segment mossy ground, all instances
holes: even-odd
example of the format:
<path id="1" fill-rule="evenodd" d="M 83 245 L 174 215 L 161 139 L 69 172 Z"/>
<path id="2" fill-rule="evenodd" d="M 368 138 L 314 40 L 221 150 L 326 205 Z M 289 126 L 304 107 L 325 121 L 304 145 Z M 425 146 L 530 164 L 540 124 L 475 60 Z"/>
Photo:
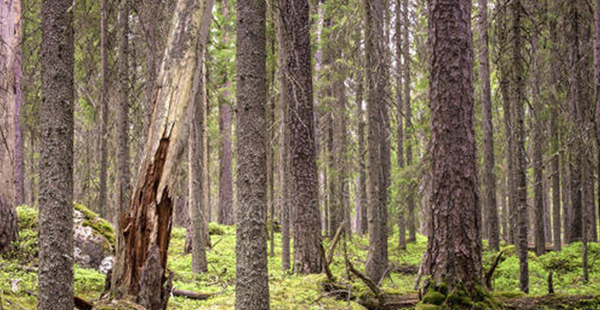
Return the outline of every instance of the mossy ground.
<path id="1" fill-rule="evenodd" d="M 169 305 L 170 310 L 204 309 L 208 310 L 233 309 L 235 300 L 235 228 L 211 224 L 211 241 L 214 247 L 208 251 L 209 272 L 200 275 L 191 273 L 191 255 L 184 253 L 185 229 L 174 227 L 171 240 L 168 267 L 175 274 L 173 283 L 176 289 L 218 294 L 206 301 L 195 301 L 180 297 L 171 298 Z M 19 208 L 20 239 L 17 245 L 17 251 L 0 260 L 0 291 L 5 309 L 36 309 L 37 274 L 29 267 L 36 267 L 37 245 L 37 233 L 34 228 L 37 221 L 35 208 Z M 531 296 L 545 295 L 547 288 L 547 275 L 551 269 L 554 273 L 554 286 L 558 296 L 596 294 L 600 291 L 600 245 L 589 244 L 590 280 L 586 285 L 581 280 L 581 244 L 573 244 L 559 253 L 549 253 L 540 257 L 530 254 Z M 275 235 L 275 256 L 269 258 L 271 309 L 291 310 L 326 309 L 337 310 L 348 309 L 348 303 L 323 292 L 321 282 L 326 280 L 324 275 L 299 276 L 281 270 L 280 235 Z M 495 273 L 493 284 L 495 290 L 494 299 L 501 300 L 523 296 L 518 292 L 518 279 L 519 273 L 518 260 L 510 248 L 505 248 L 505 254 Z M 92 301 L 100 296 L 104 288 L 104 275 L 94 270 L 80 268 L 75 266 L 75 291 L 77 296 Z M 399 265 L 419 265 L 426 246 L 426 238 L 418 235 L 417 242 L 409 245 L 407 251 L 398 251 L 397 246 L 397 228 L 389 240 L 390 262 Z M 415 295 L 416 291 L 412 290 L 416 275 L 394 273 L 382 282 L 382 290 L 388 293 Z M 351 242 L 347 242 L 347 252 L 353 263 L 359 269 L 364 269 L 368 245 L 368 239 L 354 235 Z M 343 256 L 343 242 L 339 242 L 331 269 L 340 283 L 348 283 Z M 432 304 L 419 304 L 419 310 L 441 309 L 435 304 L 442 296 L 425 295 Z M 370 293 L 360 281 L 354 280 L 351 290 L 358 295 Z M 484 252 L 484 271 L 489 268 L 498 253 Z M 18 281 L 18 289 L 14 293 L 10 287 L 13 281 Z M 350 302 L 351 309 L 363 309 L 358 303 Z M 449 293 L 441 293 L 445 299 Z M 105 309 L 111 309 L 109 304 Z"/>

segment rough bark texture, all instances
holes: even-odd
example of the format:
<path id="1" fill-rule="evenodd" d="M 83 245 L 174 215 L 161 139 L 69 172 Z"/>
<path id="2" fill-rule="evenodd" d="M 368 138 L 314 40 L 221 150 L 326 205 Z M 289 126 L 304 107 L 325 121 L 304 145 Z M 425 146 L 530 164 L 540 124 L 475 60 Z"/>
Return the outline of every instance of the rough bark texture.
<path id="1" fill-rule="evenodd" d="M 266 109 L 268 104 L 266 82 L 266 62 L 265 5 L 264 1 L 250 0 L 238 0 L 237 5 L 237 116 L 236 120 L 237 128 L 237 234 L 236 257 L 236 310 L 269 310 L 269 295 L 267 257 L 267 241 L 268 235 L 266 225 L 267 213 L 267 130 Z"/>
<path id="2" fill-rule="evenodd" d="M 208 231 L 206 217 L 206 209 L 204 203 L 203 170 L 203 159 L 204 147 L 203 140 L 202 142 L 205 116 L 204 97 L 208 94 L 204 93 L 206 88 L 204 84 L 206 48 L 212 15 L 212 11 L 214 4 L 214 0 L 207 0 L 202 19 L 200 31 L 198 47 L 199 51 L 198 66 L 194 75 L 193 96 L 189 109 L 190 113 L 188 144 L 188 205 L 191 227 L 192 271 L 197 273 L 206 272 L 208 268 L 206 254 L 206 246 L 208 243 Z"/>
<path id="3" fill-rule="evenodd" d="M 288 112 L 287 91 L 287 82 L 286 73 L 284 68 L 285 62 L 284 43 L 281 22 L 281 13 L 278 11 L 277 20 L 278 59 L 278 65 L 279 69 L 278 73 L 279 93 L 280 118 L 281 122 L 280 129 L 280 188 L 281 192 L 280 197 L 281 231 L 282 253 L 282 268 L 285 272 L 291 268 L 290 260 L 290 210 L 289 195 L 290 191 L 289 162 L 289 129 L 287 125 L 289 116 Z"/>
<path id="4" fill-rule="evenodd" d="M 594 62 L 594 75 L 595 87 L 594 89 L 596 113 L 595 117 L 596 127 L 596 133 L 597 145 L 600 145 L 600 0 L 594 0 L 594 21 L 593 40 Z M 600 182 L 598 182 L 598 215 L 600 218 Z M 600 160 L 600 152 L 598 152 L 597 160 Z M 597 167 L 600 176 L 600 164 Z"/>
<path id="5" fill-rule="evenodd" d="M 219 163 L 219 192 L 218 223 L 228 225 L 234 225 L 233 194 L 233 186 L 231 166 L 232 164 L 232 119 L 230 103 L 230 92 L 226 89 L 231 85 L 226 75 L 221 87 L 225 88 L 223 95 L 224 99 L 219 102 L 219 129 L 220 137 L 219 141 L 220 145 L 219 152 L 220 152 Z M 227 18 L 228 12 L 227 5 L 227 1 L 223 1 L 221 10 L 223 18 Z M 228 45 L 229 38 L 225 36 L 223 44 Z"/>
<path id="6" fill-rule="evenodd" d="M 20 37 L 20 0 L 0 1 L 0 253 L 6 252 L 12 242 L 17 240 L 18 234 L 17 220 L 14 208 L 22 202 L 22 167 L 22 157 L 21 153 L 22 145 L 20 134 L 20 110 L 21 102 L 20 79 L 21 72 L 20 63 Z M 19 181 L 21 188 L 21 196 L 19 199 Z"/>
<path id="7" fill-rule="evenodd" d="M 474 124 L 474 106 L 472 69 L 473 63 L 473 48 L 471 28 L 471 1 L 467 0 L 441 1 L 431 0 L 429 4 L 429 44 L 431 56 L 430 65 L 430 99 L 432 132 L 431 145 L 432 166 L 431 229 L 428 245 L 428 257 L 426 261 L 426 269 L 435 283 L 444 282 L 450 286 L 462 284 L 468 289 L 472 289 L 481 284 L 481 267 L 480 210 L 478 187 Z"/>
<path id="8" fill-rule="evenodd" d="M 396 48 L 397 52 L 396 75 L 396 90 L 397 134 L 397 147 L 396 151 L 398 168 L 404 168 L 404 143 L 403 120 L 403 104 L 404 100 L 403 91 L 403 67 L 401 61 L 404 55 L 402 51 L 403 47 L 403 28 L 402 26 L 404 21 L 402 11 L 408 9 L 402 5 L 404 4 L 402 0 L 398 0 L 396 3 Z M 406 249 L 406 234 L 405 211 L 401 205 L 398 214 L 398 222 L 399 230 L 398 249 Z M 408 61 L 405 58 L 404 61 Z"/>
<path id="9" fill-rule="evenodd" d="M 359 232 L 364 235 L 364 234 L 368 233 L 368 207 L 366 193 L 366 173 L 365 150 L 365 126 L 363 106 L 364 78 L 362 74 L 359 74 L 356 93 L 356 97 L 358 126 L 358 167 L 359 171 L 358 188 L 358 199 L 360 211 L 356 216 L 360 215 L 360 225 Z M 362 53 L 359 57 L 363 57 Z"/>
<path id="10" fill-rule="evenodd" d="M 483 145 L 484 157 L 484 163 L 483 184 L 484 192 L 482 201 L 487 224 L 486 226 L 490 249 L 497 251 L 499 250 L 499 233 L 498 216 L 496 196 L 496 176 L 494 170 L 495 165 L 494 148 L 494 134 L 491 98 L 490 73 L 489 63 L 488 34 L 487 0 L 479 0 L 479 75 L 481 82 L 482 117 L 484 141 Z"/>
<path id="11" fill-rule="evenodd" d="M 41 139 L 39 198 L 38 202 L 39 212 L 39 258 L 38 281 L 38 310 L 70 310 L 74 309 L 73 266 L 74 249 L 73 244 L 73 140 L 74 111 L 73 107 L 74 93 L 73 83 L 74 75 L 74 48 L 72 10 L 72 0 L 46 0 L 42 6 L 42 45 L 41 49 L 42 79 L 42 95 L 41 108 L 43 112 L 40 119 Z"/>
<path id="12" fill-rule="evenodd" d="M 368 127 L 367 140 L 368 164 L 367 168 L 368 178 L 369 240 L 369 247 L 366 265 L 366 275 L 377 283 L 383 276 L 388 266 L 387 231 L 387 188 L 389 184 L 390 153 L 388 144 L 389 128 L 389 120 L 387 111 L 385 95 L 386 91 L 385 68 L 382 62 L 385 57 L 384 37 L 384 5 L 382 0 L 363 1 L 365 21 L 365 73 L 366 77 L 367 121 Z"/>
<path id="13" fill-rule="evenodd" d="M 128 212 L 121 217 L 118 235 L 117 254 L 112 280 L 113 297 L 119 298 L 126 295 L 137 296 L 139 301 L 150 310 L 158 310 L 155 303 L 147 304 L 139 297 L 150 294 L 156 294 L 156 287 L 141 284 L 142 275 L 151 278 L 160 277 L 163 284 L 166 280 L 164 274 L 166 268 L 173 204 L 171 193 L 176 177 L 176 168 L 182 153 L 183 133 L 185 132 L 187 108 L 193 97 L 193 77 L 196 72 L 198 59 L 199 34 L 206 1 L 178 0 L 174 11 L 173 22 L 164 59 L 162 63 L 160 77 L 162 86 L 158 92 L 143 157 L 131 198 Z M 157 249 L 160 257 L 160 268 L 153 268 L 151 256 L 153 249 Z M 169 294 L 163 290 L 160 295 L 161 305 L 166 305 Z M 149 273 L 155 273 L 152 277 Z"/>
<path id="14" fill-rule="evenodd" d="M 569 111 L 571 123 L 571 134 L 575 136 L 572 144 L 569 148 L 570 168 L 571 211 L 570 224 L 569 243 L 580 241 L 582 240 L 582 211 L 583 207 L 582 196 L 582 146 L 581 136 L 584 130 L 581 117 L 582 109 L 580 101 L 580 88 L 582 82 L 580 76 L 580 57 L 579 22 L 578 1 L 569 1 L 569 22 L 570 26 L 569 57 L 569 62 L 571 70 L 569 70 Z"/>
<path id="15" fill-rule="evenodd" d="M 319 215 L 318 186 L 316 156 L 316 152 L 311 65 L 311 54 L 309 12 L 309 4 L 307 0 L 279 0 L 282 23 L 282 30 L 284 42 L 285 64 L 284 69 L 289 80 L 295 83 L 287 83 L 287 92 L 289 115 L 288 123 L 290 144 L 289 149 L 290 153 L 291 199 L 294 245 L 294 271 L 301 274 L 312 273 L 320 273 L 322 269 L 322 259 L 320 254 L 321 240 Z"/>
<path id="16" fill-rule="evenodd" d="M 119 103 L 117 107 L 117 187 L 118 203 L 117 201 L 118 210 L 115 210 L 116 219 L 126 212 L 126 210 L 129 205 L 129 197 L 131 189 L 130 181 L 131 177 L 130 168 L 129 135 L 129 67 L 128 63 L 129 59 L 129 46 L 128 42 L 129 30 L 129 0 L 121 0 L 119 16 L 119 29 L 120 33 L 118 45 L 119 55 L 118 63 L 119 81 Z"/>
<path id="17" fill-rule="evenodd" d="M 545 253 L 546 249 L 545 228 L 544 220 L 545 212 L 545 206 L 543 186 L 544 181 L 543 166 L 543 140 L 542 132 L 543 121 L 542 116 L 543 110 L 543 106 L 540 100 L 540 84 L 539 80 L 540 72 L 540 60 L 538 42 L 538 35 L 535 29 L 532 34 L 533 74 L 533 114 L 534 118 L 533 123 L 533 155 L 534 185 L 534 241 L 536 254 L 540 256 Z"/>
<path id="18" fill-rule="evenodd" d="M 524 110 L 525 99 L 524 88 L 524 74 L 522 54 L 522 48 L 521 21 L 523 8 L 520 0 L 515 0 L 511 3 L 512 21 L 512 75 L 513 112 L 515 124 L 514 131 L 514 140 L 516 153 L 515 178 L 517 189 L 517 236 L 516 240 L 520 264 L 520 290 L 527 293 L 529 289 L 528 254 L 528 233 L 529 217 L 527 203 L 527 177 L 526 172 L 527 162 L 525 147 Z"/>
<path id="19" fill-rule="evenodd" d="M 101 65 L 101 71 L 100 114 L 100 169 L 99 182 L 98 205 L 99 214 L 105 218 L 111 213 L 107 206 L 107 176 L 108 154 L 107 146 L 108 134 L 109 101 L 108 98 L 108 74 L 109 66 L 108 62 L 107 39 L 107 30 L 108 24 L 107 9 L 107 0 L 101 0 L 101 28 L 100 32 Z"/>

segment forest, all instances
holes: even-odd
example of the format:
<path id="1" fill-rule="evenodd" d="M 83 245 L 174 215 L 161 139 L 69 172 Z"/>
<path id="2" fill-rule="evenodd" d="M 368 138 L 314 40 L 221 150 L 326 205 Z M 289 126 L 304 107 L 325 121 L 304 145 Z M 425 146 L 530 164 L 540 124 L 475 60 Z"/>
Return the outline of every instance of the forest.
<path id="1" fill-rule="evenodd" d="M 320 310 L 469 310 L 600 310 L 600 0 L 0 0 L 0 310 Z"/>

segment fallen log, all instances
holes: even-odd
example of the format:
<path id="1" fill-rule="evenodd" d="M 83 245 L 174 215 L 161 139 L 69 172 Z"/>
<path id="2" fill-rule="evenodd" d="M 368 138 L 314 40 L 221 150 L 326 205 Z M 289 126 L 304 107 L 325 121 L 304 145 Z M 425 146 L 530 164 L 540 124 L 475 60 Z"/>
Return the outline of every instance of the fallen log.
<path id="1" fill-rule="evenodd" d="M 75 308 L 79 309 L 80 310 L 92 310 L 93 308 L 93 304 L 79 297 L 75 296 L 74 298 L 74 302 Z"/>
<path id="2" fill-rule="evenodd" d="M 206 300 L 218 294 L 216 293 L 201 293 L 184 290 L 173 290 L 172 292 L 173 296 L 180 297 L 185 297 L 189 299 L 196 300 Z"/>
<path id="3" fill-rule="evenodd" d="M 549 309 L 559 308 L 562 309 L 597 309 L 600 305 L 600 296 L 586 295 L 579 295 L 567 296 L 550 294 L 545 296 L 533 297 L 526 296 L 515 298 L 499 298 L 506 310 L 526 310 Z"/>

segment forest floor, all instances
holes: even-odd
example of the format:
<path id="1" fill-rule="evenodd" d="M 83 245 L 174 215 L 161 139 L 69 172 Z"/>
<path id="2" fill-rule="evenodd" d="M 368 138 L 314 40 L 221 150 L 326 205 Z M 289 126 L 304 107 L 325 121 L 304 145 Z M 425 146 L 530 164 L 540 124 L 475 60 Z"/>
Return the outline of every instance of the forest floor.
<path id="1" fill-rule="evenodd" d="M 581 255 L 581 244 L 572 244 L 559 253 L 550 252 L 539 257 L 530 252 L 530 296 L 539 297 L 538 301 L 533 298 L 524 298 L 518 289 L 519 273 L 518 259 L 515 255 L 513 246 L 503 246 L 503 256 L 493 276 L 494 296 L 503 301 L 513 300 L 513 306 L 507 305 L 508 309 L 574 309 L 559 298 L 567 298 L 571 295 L 596 296 L 600 291 L 600 244 L 589 244 L 590 280 L 586 285 L 582 280 Z M 200 301 L 179 297 L 171 297 L 168 310 L 209 309 L 234 309 L 235 295 L 235 228 L 210 224 L 212 248 L 208 252 L 209 272 L 201 275 L 191 273 L 191 255 L 184 252 L 185 229 L 177 227 L 173 229 L 168 264 L 170 270 L 173 274 L 174 289 L 216 294 L 211 298 Z M 20 239 L 17 252 L 9 258 L 0 258 L 0 295 L 4 309 L 31 310 L 36 309 L 37 276 L 36 272 L 37 236 L 32 219 L 31 208 L 27 212 L 19 211 Z M 324 291 L 321 283 L 327 279 L 325 275 L 315 275 L 301 276 L 282 271 L 281 265 L 280 234 L 275 234 L 275 255 L 269 258 L 271 309 L 291 310 L 302 309 L 365 309 L 353 301 L 339 300 Z M 416 243 L 409 244 L 406 251 L 397 250 L 397 228 L 389 239 L 390 251 L 390 263 L 395 267 L 391 275 L 382 281 L 382 292 L 416 297 L 419 292 L 412 290 L 423 253 L 426 249 L 426 237 L 418 236 Z M 92 269 L 85 269 L 75 266 L 75 295 L 93 302 L 104 290 L 105 275 Z M 346 242 L 346 253 L 356 268 L 363 270 L 369 240 L 353 234 L 351 241 Z M 331 269 L 340 284 L 348 283 L 344 260 L 344 240 L 337 245 Z M 557 303 L 545 304 L 548 286 L 547 277 L 552 270 Z M 489 270 L 498 253 L 484 251 L 484 270 Z M 357 295 L 364 294 L 369 289 L 355 278 L 351 290 Z M 328 239 L 324 247 L 328 249 Z"/>

